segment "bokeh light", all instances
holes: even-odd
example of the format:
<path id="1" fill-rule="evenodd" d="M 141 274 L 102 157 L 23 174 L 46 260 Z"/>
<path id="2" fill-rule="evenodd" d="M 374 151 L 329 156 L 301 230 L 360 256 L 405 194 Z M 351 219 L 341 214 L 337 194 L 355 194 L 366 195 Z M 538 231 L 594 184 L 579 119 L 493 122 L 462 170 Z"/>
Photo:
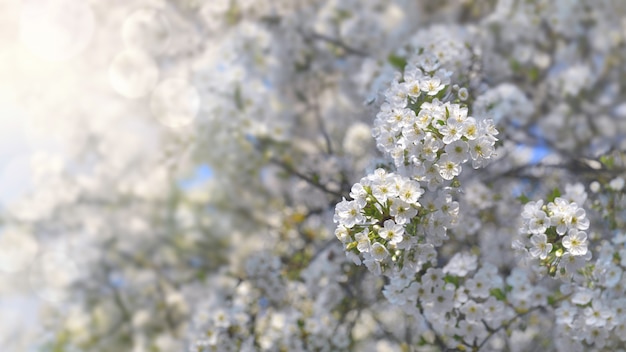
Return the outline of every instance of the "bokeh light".
<path id="1" fill-rule="evenodd" d="M 21 5 L 20 28 L 20 38 L 24 45 L 41 58 L 51 61 L 61 61 L 71 58 L 86 48 L 92 37 L 95 27 L 95 18 L 88 2 L 79 0 L 23 0 Z"/>
<path id="2" fill-rule="evenodd" d="M 129 48 L 135 48 L 144 50 L 149 53 L 156 55 L 161 53 L 166 49 L 171 37 L 170 30 L 170 25 L 166 18 L 161 11 L 154 9 L 140 9 L 131 14 L 125 21 L 122 28 L 122 38 L 125 45 Z"/>
<path id="3" fill-rule="evenodd" d="M 200 107 L 200 97 L 196 88 L 184 80 L 175 78 L 171 78 L 164 81 L 158 85 L 152 95 L 150 103 L 150 107 L 153 114 L 161 124 L 167 127 L 174 128 L 182 127 L 190 124 L 196 116 Z"/>
<path id="4" fill-rule="evenodd" d="M 148 94 L 153 88 L 157 82 L 159 74 L 158 67 L 152 58 L 144 52 L 136 49 L 128 49 L 118 54 L 113 60 L 109 69 L 109 78 L 112 88 L 121 95 L 127 98 L 133 99 L 142 97 Z"/>

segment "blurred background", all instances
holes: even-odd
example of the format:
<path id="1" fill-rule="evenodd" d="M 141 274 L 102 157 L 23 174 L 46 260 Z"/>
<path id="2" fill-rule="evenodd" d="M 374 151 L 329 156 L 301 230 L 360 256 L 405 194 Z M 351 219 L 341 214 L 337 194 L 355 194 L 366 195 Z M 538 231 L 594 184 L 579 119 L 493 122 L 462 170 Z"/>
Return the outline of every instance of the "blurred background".
<path id="1" fill-rule="evenodd" d="M 86 262 L 95 259 L 84 252 L 97 250 L 87 244 L 106 236 L 97 230 L 106 217 L 95 216 L 88 207 L 107 202 L 112 205 L 122 200 L 113 196 L 107 199 L 98 195 L 109 192 L 152 194 L 166 192 L 169 181 L 163 165 L 184 164 L 184 152 L 171 160 L 165 160 L 159 139 L 170 130 L 189 125 L 199 111 L 200 96 L 188 79 L 189 67 L 181 64 L 179 44 L 192 49 L 194 37 L 185 38 L 186 28 L 177 28 L 176 18 L 185 25 L 175 7 L 156 1 L 2 0 L 0 4 L 0 205 L 3 214 L 0 226 L 0 351 L 29 351 L 46 339 L 55 338 L 39 313 L 44 305 L 59 310 L 55 314 L 67 314 L 66 285 L 86 273 Z M 117 217 L 121 226 L 133 226 L 132 214 Z M 191 170 L 184 186 L 188 188 L 199 183 Z M 205 167 L 198 175 L 200 182 L 211 172 Z M 169 11 L 174 22 L 161 15 L 161 10 Z M 123 284 L 111 274 L 111 284 Z M 85 205 L 67 211 L 70 204 Z M 141 227 L 141 221 L 135 218 L 135 225 Z"/>
<path id="2" fill-rule="evenodd" d="M 325 274 L 321 269 L 304 270 L 313 263 L 342 270 L 343 250 L 332 234 L 334 205 L 380 160 L 370 130 L 387 85 L 415 52 L 431 50 L 476 99 L 468 102 L 475 114 L 496 120 L 502 143 L 486 182 L 510 199 L 579 177 L 597 178 L 597 173 L 575 164 L 626 149 L 626 109 L 623 88 L 626 27 L 626 7 L 621 0 L 590 1 L 271 0 L 0 0 L 0 352 L 45 351 L 181 351 L 185 342 L 207 334 L 206 321 L 223 303 L 216 291 L 235 292 L 244 278 L 254 281 L 244 264 L 254 252 L 272 252 L 283 267 L 279 273 L 299 284 Z M 511 259 L 509 239 L 485 233 L 484 250 L 503 262 Z M 241 293 L 253 309 L 267 305 L 267 297 Z M 317 298 L 309 297 L 292 304 L 302 310 Z M 503 209 L 505 220 L 520 214 L 514 207 Z M 572 175 L 553 171 L 572 167 Z M 261 287 L 271 280 L 261 277 Z"/>

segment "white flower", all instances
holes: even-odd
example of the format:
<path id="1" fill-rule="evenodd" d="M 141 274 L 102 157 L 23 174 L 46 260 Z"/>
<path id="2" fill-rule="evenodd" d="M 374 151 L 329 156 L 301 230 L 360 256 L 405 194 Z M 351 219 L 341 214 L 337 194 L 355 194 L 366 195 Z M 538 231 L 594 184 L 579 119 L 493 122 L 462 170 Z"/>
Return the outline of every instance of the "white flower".
<path id="1" fill-rule="evenodd" d="M 542 234 L 546 231 L 549 226 L 550 228 L 551 220 L 543 210 L 538 210 L 534 212 L 528 224 L 528 228 L 530 233 L 535 234 Z"/>
<path id="2" fill-rule="evenodd" d="M 402 241 L 404 232 L 404 227 L 395 223 L 393 220 L 386 220 L 383 225 L 384 227 L 378 231 L 379 236 L 384 239 L 391 243 L 396 244 Z"/>
<path id="3" fill-rule="evenodd" d="M 355 235 L 355 239 L 357 242 L 357 249 L 361 252 L 369 252 L 371 247 L 371 242 L 368 236 L 367 232 L 360 232 L 362 233 L 358 233 Z"/>
<path id="4" fill-rule="evenodd" d="M 584 332 L 584 337 L 585 341 L 589 344 L 595 347 L 600 350 L 605 346 L 610 331 L 603 326 L 596 326 Z"/>
<path id="5" fill-rule="evenodd" d="M 381 244 L 377 242 L 371 246 L 371 250 L 370 253 L 374 260 L 379 261 L 379 262 L 385 259 L 389 254 L 389 252 L 386 247 Z"/>
<path id="6" fill-rule="evenodd" d="M 471 271 L 476 270 L 477 266 L 477 256 L 464 252 L 459 252 L 454 255 L 443 269 L 443 273 L 449 273 L 456 276 L 464 277 Z"/>
<path id="7" fill-rule="evenodd" d="M 421 94 L 420 82 L 418 80 L 414 79 L 415 80 L 409 80 L 405 81 L 405 88 L 407 92 L 409 97 L 416 98 L 420 96 Z"/>
<path id="8" fill-rule="evenodd" d="M 539 200 L 536 202 L 532 202 L 532 201 L 525 204 L 521 215 L 523 219 L 532 219 L 537 211 L 541 211 L 543 204 L 543 200 Z"/>
<path id="9" fill-rule="evenodd" d="M 381 275 L 382 273 L 382 268 L 379 261 L 375 260 L 373 257 L 369 256 L 368 258 L 364 259 L 363 263 L 368 269 L 371 272 L 375 275 Z"/>
<path id="10" fill-rule="evenodd" d="M 410 180 L 403 180 L 400 185 L 399 193 L 398 196 L 401 200 L 410 204 L 415 204 L 425 191 L 421 189 L 418 182 Z"/>
<path id="11" fill-rule="evenodd" d="M 591 301 L 592 299 L 596 299 L 598 295 L 598 291 L 596 291 L 586 288 L 578 288 L 577 292 L 574 293 L 571 298 L 571 302 L 578 305 L 585 305 Z"/>
<path id="12" fill-rule="evenodd" d="M 547 236 L 544 234 L 534 234 L 530 239 L 530 241 L 533 246 L 528 252 L 534 257 L 538 257 L 543 260 L 545 259 L 552 249 L 553 245 L 551 243 L 547 243 Z"/>
<path id="13" fill-rule="evenodd" d="M 402 127 L 409 126 L 415 121 L 416 116 L 414 111 L 406 108 L 400 109 L 393 109 L 391 114 L 387 118 L 387 122 L 392 126 L 394 130 L 400 130 Z"/>
<path id="14" fill-rule="evenodd" d="M 356 201 L 348 201 L 344 199 L 342 202 L 338 203 L 335 210 L 335 214 L 333 218 L 334 222 L 338 223 L 348 228 L 352 228 L 357 224 L 365 222 L 365 217 L 361 213 L 361 209 Z"/>
<path id="15" fill-rule="evenodd" d="M 464 101 L 468 99 L 469 98 L 469 94 L 467 88 L 463 87 L 464 88 L 460 88 L 457 94 L 458 98 L 462 101 Z"/>
<path id="16" fill-rule="evenodd" d="M 485 165 L 484 160 L 489 159 L 493 154 L 495 150 L 494 147 L 494 143 L 484 136 L 468 141 L 469 146 L 470 156 L 472 159 L 472 167 L 477 168 Z"/>
<path id="17" fill-rule="evenodd" d="M 435 287 L 430 297 L 433 304 L 435 310 L 441 312 L 447 312 L 453 310 L 454 304 L 455 286 L 452 284 L 447 284 L 442 287 Z"/>
<path id="18" fill-rule="evenodd" d="M 476 340 L 480 341 L 486 337 L 487 333 L 486 329 L 482 323 L 469 322 L 465 320 L 461 320 L 458 325 L 458 335 L 463 337 L 463 340 L 472 346 Z"/>
<path id="19" fill-rule="evenodd" d="M 443 286 L 444 282 L 444 274 L 442 269 L 438 268 L 429 268 L 422 277 L 422 285 L 428 287 L 438 287 Z"/>
<path id="20" fill-rule="evenodd" d="M 439 114 L 433 113 L 433 111 L 424 107 L 424 106 L 429 103 L 423 103 L 421 109 L 418 114 L 417 117 L 416 121 L 416 125 L 422 129 L 427 129 L 433 119 L 440 118 Z"/>
<path id="21" fill-rule="evenodd" d="M 610 265 L 606 270 L 604 273 L 603 278 L 603 282 L 604 286 L 609 287 L 615 287 L 617 284 L 621 279 L 623 271 L 622 270 L 619 266 L 615 265 Z"/>
<path id="22" fill-rule="evenodd" d="M 586 218 L 586 214 L 584 209 L 582 208 L 577 208 L 573 213 L 570 220 L 571 225 L 578 229 L 579 230 L 587 230 L 589 227 L 589 223 L 590 225 L 589 219 Z M 575 203 L 570 203 L 573 204 L 577 204 Z"/>
<path id="23" fill-rule="evenodd" d="M 558 265 L 558 271 L 564 270 L 563 276 L 567 277 L 572 275 L 582 268 L 586 262 L 585 258 L 582 256 L 575 256 L 568 252 L 566 252 L 562 256 Z"/>
<path id="24" fill-rule="evenodd" d="M 564 301 L 561 305 L 555 312 L 556 320 L 557 324 L 564 324 L 571 325 L 576 314 L 578 309 L 567 301 Z"/>
<path id="25" fill-rule="evenodd" d="M 366 191 L 361 183 L 357 183 L 352 186 L 351 191 L 349 195 L 361 207 L 365 207 L 367 203 L 366 199 L 368 195 Z"/>
<path id="26" fill-rule="evenodd" d="M 376 199 L 377 198 L 379 202 L 384 204 L 388 198 L 397 196 L 397 190 L 394 186 L 393 182 L 390 178 L 386 177 L 385 179 L 378 181 L 380 182 L 375 182 L 372 186 L 372 193 Z"/>
<path id="27" fill-rule="evenodd" d="M 429 52 L 425 52 L 417 58 L 417 62 L 425 71 L 430 72 L 434 71 L 438 69 L 440 65 L 440 62 L 436 55 L 431 52 L 427 51 Z"/>
<path id="28" fill-rule="evenodd" d="M 460 311 L 465 315 L 465 319 L 472 322 L 478 322 L 483 317 L 484 313 L 482 307 L 473 300 L 469 300 L 461 307 Z"/>
<path id="29" fill-rule="evenodd" d="M 439 130 L 443 136 L 443 141 L 445 144 L 449 144 L 461 138 L 463 134 L 463 123 L 457 122 L 459 121 L 453 118 L 449 118 L 445 125 L 440 126 Z"/>
<path id="30" fill-rule="evenodd" d="M 585 317 L 585 322 L 588 326 L 603 327 L 605 326 L 607 318 L 612 315 L 611 311 L 605 307 L 603 305 L 599 299 L 593 299 L 591 307 L 587 307 L 583 310 Z"/>
<path id="31" fill-rule="evenodd" d="M 441 148 L 442 144 L 440 140 L 432 135 L 429 131 L 425 136 L 423 140 L 423 144 L 421 145 L 420 156 L 429 161 L 434 161 L 437 156 L 437 151 Z"/>
<path id="32" fill-rule="evenodd" d="M 568 228 L 571 223 L 572 211 L 573 210 L 569 202 L 562 198 L 558 197 L 554 201 L 548 204 L 548 209 L 552 214 L 551 218 L 551 222 L 552 226 L 556 226 L 556 230 L 559 235 L 564 235 Z"/>
<path id="33" fill-rule="evenodd" d="M 452 119 L 462 125 L 466 121 L 468 113 L 468 109 L 467 107 L 463 107 L 457 104 L 446 104 L 446 106 L 449 110 L 449 119 Z"/>
<path id="34" fill-rule="evenodd" d="M 437 163 L 439 173 L 442 178 L 446 180 L 452 180 L 456 176 L 457 176 L 461 173 L 462 169 L 461 165 L 450 158 L 448 154 L 443 154 L 440 159 Z"/>
<path id="35" fill-rule="evenodd" d="M 478 127 L 475 118 L 471 117 L 468 117 L 463 123 L 462 131 L 463 135 L 464 136 L 469 140 L 475 140 L 478 136 Z"/>
<path id="36" fill-rule="evenodd" d="M 486 301 L 482 303 L 482 312 L 484 319 L 488 321 L 491 326 L 498 326 L 505 318 L 505 307 L 504 303 L 491 296 Z"/>
<path id="37" fill-rule="evenodd" d="M 566 194 L 565 192 L 564 198 L 571 202 L 582 205 L 586 202 L 587 196 L 584 185 L 580 183 L 574 184 L 567 184 L 565 187 Z"/>
<path id="38" fill-rule="evenodd" d="M 445 146 L 445 151 L 451 160 L 457 163 L 463 163 L 467 161 L 469 157 L 469 152 L 468 154 L 469 148 L 468 143 L 462 140 L 458 140 Z"/>
<path id="39" fill-rule="evenodd" d="M 391 204 L 390 211 L 390 215 L 394 216 L 396 224 L 405 224 L 409 222 L 412 218 L 416 216 L 418 212 L 416 208 L 405 202 L 401 200 L 396 200 Z"/>
<path id="40" fill-rule="evenodd" d="M 587 254 L 587 235 L 584 231 L 579 231 L 576 229 L 570 229 L 567 236 L 562 239 L 562 243 L 565 248 L 568 249 L 568 252 L 575 256 L 579 256 Z"/>
<path id="41" fill-rule="evenodd" d="M 486 275 L 481 273 L 477 273 L 474 277 L 466 281 L 466 287 L 468 290 L 470 296 L 480 298 L 485 298 L 489 297 L 490 293 L 489 292 L 492 287 L 489 279 Z"/>
<path id="42" fill-rule="evenodd" d="M 408 82 L 412 81 L 416 81 L 420 79 L 424 76 L 424 74 L 421 69 L 416 66 L 412 64 L 410 64 L 405 67 L 404 74 L 404 81 Z"/>
<path id="43" fill-rule="evenodd" d="M 600 183 L 596 181 L 592 181 L 589 187 L 592 193 L 598 193 L 600 191 L 601 187 Z"/>
<path id="44" fill-rule="evenodd" d="M 420 85 L 421 90 L 425 92 L 427 94 L 431 96 L 436 95 L 442 90 L 446 87 L 443 83 L 442 85 L 441 79 L 437 77 L 428 77 L 428 78 L 421 80 Z"/>
<path id="45" fill-rule="evenodd" d="M 620 191 L 624 188 L 625 182 L 623 178 L 621 177 L 617 177 L 609 182 L 609 186 L 612 190 L 616 191 Z"/>
<path id="46" fill-rule="evenodd" d="M 336 228 L 335 233 L 336 237 L 344 244 L 345 244 L 351 241 L 347 228 L 341 225 L 340 225 Z"/>

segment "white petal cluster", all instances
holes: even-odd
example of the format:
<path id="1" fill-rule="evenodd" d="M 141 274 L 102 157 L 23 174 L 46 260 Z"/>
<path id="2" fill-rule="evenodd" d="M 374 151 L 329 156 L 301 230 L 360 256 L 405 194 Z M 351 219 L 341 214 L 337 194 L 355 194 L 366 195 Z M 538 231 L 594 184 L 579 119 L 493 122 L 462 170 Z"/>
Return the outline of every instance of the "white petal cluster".
<path id="1" fill-rule="evenodd" d="M 375 119 L 373 132 L 378 148 L 391 159 L 397 172 L 390 172 L 380 168 L 354 185 L 350 194 L 351 200 L 344 200 L 335 207 L 334 222 L 338 224 L 335 234 L 343 244 L 349 257 L 357 264 L 365 264 L 372 272 L 393 277 L 397 275 L 415 275 L 425 263 L 432 262 L 436 258 L 431 249 L 441 245 L 448 236 L 447 231 L 458 223 L 459 205 L 453 198 L 451 185 L 462 172 L 462 165 L 471 159 L 475 168 L 483 166 L 494 154 L 497 131 L 491 120 L 477 119 L 468 115 L 468 106 L 460 104 L 450 85 L 451 72 L 441 68 L 437 58 L 424 52 L 406 66 L 403 74 L 398 76 L 385 93 L 385 101 Z M 457 272 L 467 272 L 460 268 L 451 270 Z M 467 90 L 463 94 L 467 100 Z"/>
<path id="2" fill-rule="evenodd" d="M 471 159 L 473 168 L 483 167 L 494 154 L 497 131 L 492 120 L 478 119 L 468 115 L 467 105 L 451 102 L 452 95 L 449 87 L 451 72 L 438 67 L 438 64 L 427 61 L 426 57 L 415 65 L 407 65 L 403 76 L 398 78 L 385 93 L 386 100 L 376 117 L 373 132 L 378 148 L 393 160 L 395 166 L 401 174 L 415 177 L 427 183 L 431 190 L 458 176 L 462 170 L 462 164 Z"/>
<path id="3" fill-rule="evenodd" d="M 552 275 L 556 274 L 557 267 L 561 276 L 571 276 L 582 267 L 583 262 L 590 259 L 588 248 L 587 235 L 586 231 L 589 227 L 590 223 L 583 208 L 576 203 L 566 200 L 573 198 L 586 199 L 586 195 L 574 194 L 567 194 L 562 197 L 556 197 L 545 206 L 543 200 L 526 203 L 522 213 L 522 227 L 520 231 L 520 238 L 514 242 L 514 247 L 527 253 L 532 258 L 539 258 L 550 270 Z M 572 192 L 581 190 L 569 187 Z M 584 259 L 580 264 L 577 256 Z"/>
<path id="4" fill-rule="evenodd" d="M 337 205 L 335 210 L 334 221 L 339 224 L 335 232 L 338 239 L 345 245 L 347 250 L 357 254 L 361 254 L 366 265 L 371 266 L 375 272 L 381 272 L 380 263 L 389 258 L 390 254 L 399 249 L 407 249 L 417 242 L 414 230 L 408 230 L 416 226 L 416 217 L 421 210 L 422 206 L 418 201 L 425 192 L 417 181 L 406 178 L 394 173 L 390 173 L 382 169 L 377 169 L 374 173 L 364 178 L 352 187 L 350 195 L 354 200 L 344 200 Z M 357 264 L 362 261 L 357 259 Z"/>

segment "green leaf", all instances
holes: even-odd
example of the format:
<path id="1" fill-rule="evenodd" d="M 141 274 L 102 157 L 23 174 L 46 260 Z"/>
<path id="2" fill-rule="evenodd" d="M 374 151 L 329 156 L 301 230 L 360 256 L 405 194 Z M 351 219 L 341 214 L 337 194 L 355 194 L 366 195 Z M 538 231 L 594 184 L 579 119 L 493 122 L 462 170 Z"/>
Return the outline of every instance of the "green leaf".
<path id="1" fill-rule="evenodd" d="M 491 296 L 495 297 L 496 299 L 500 301 L 504 301 L 506 300 L 506 296 L 504 292 L 499 288 L 493 288 L 495 289 L 491 289 L 490 292 Z"/>
<path id="2" fill-rule="evenodd" d="M 197 279 L 202 282 L 204 282 L 206 280 L 207 276 L 207 272 L 204 270 L 200 270 L 196 275 Z"/>
<path id="3" fill-rule="evenodd" d="M 399 69 L 400 70 L 404 70 L 405 67 L 407 63 L 406 59 L 400 56 L 397 56 L 391 53 L 388 57 L 388 62 L 393 66 Z"/>
<path id="4" fill-rule="evenodd" d="M 557 188 L 556 188 L 551 192 L 552 193 L 548 195 L 547 200 L 548 204 L 550 202 L 554 202 L 555 199 L 561 196 L 561 193 L 559 189 Z"/>
<path id="5" fill-rule="evenodd" d="M 556 231 L 556 227 L 552 226 L 548 228 L 547 228 L 545 233 L 549 240 L 551 241 L 555 241 L 560 237 Z"/>
<path id="6" fill-rule="evenodd" d="M 522 203 L 520 204 L 525 204 L 529 202 L 530 200 L 526 195 L 522 193 L 522 194 L 516 198 L 518 200 Z"/>
<path id="7" fill-rule="evenodd" d="M 446 283 L 450 283 L 455 285 L 455 287 L 458 287 L 459 285 L 459 281 L 458 277 L 451 275 L 450 276 L 449 274 L 444 277 L 444 280 Z"/>
<path id="8" fill-rule="evenodd" d="M 539 69 L 535 67 L 529 68 L 528 75 L 531 82 L 537 82 L 540 77 L 540 73 L 541 73 Z"/>
<path id="9" fill-rule="evenodd" d="M 520 62 L 514 59 L 511 59 L 509 63 L 509 65 L 511 69 L 514 73 L 516 73 L 520 71 L 522 67 Z"/>
<path id="10" fill-rule="evenodd" d="M 243 110 L 244 106 L 243 98 L 242 95 L 241 90 L 239 85 L 237 85 L 235 89 L 234 96 L 236 106 L 238 110 Z"/>
<path id="11" fill-rule="evenodd" d="M 599 161 L 609 169 L 612 169 L 614 166 L 614 158 L 611 156 L 601 156 Z"/>

